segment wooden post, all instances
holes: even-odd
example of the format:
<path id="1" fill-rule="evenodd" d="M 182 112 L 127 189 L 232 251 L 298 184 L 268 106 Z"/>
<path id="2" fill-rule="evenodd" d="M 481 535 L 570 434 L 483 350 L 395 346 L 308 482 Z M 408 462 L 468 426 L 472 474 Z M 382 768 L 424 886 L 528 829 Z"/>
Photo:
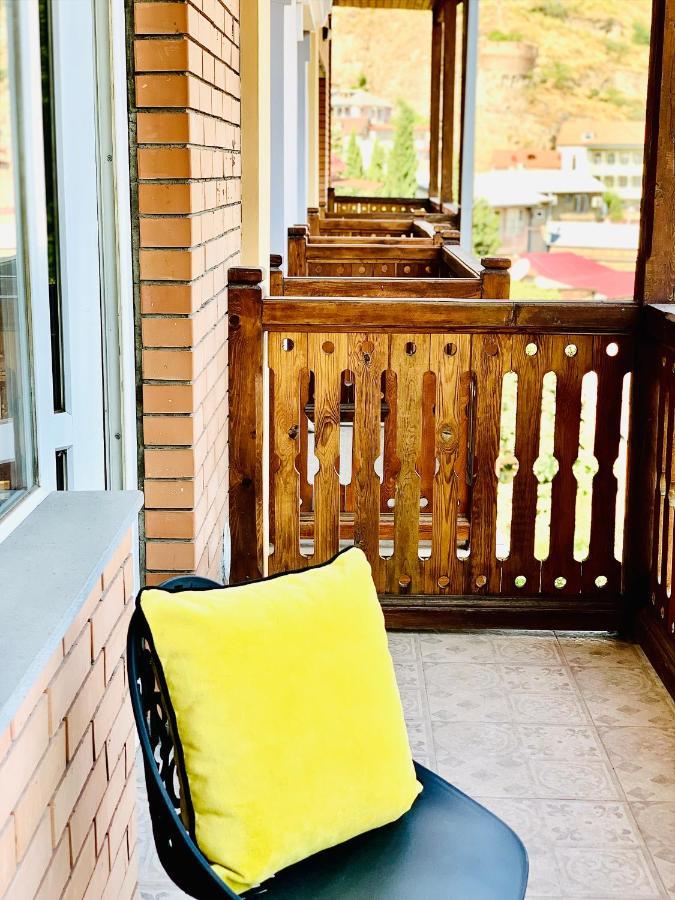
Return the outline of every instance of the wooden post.
<path id="1" fill-rule="evenodd" d="M 228 275 L 228 348 L 229 397 L 229 519 L 231 554 L 230 583 L 237 583 L 261 577 L 264 570 L 264 542 L 263 411 L 263 389 L 262 270 L 253 268 L 230 268 Z"/>
<path id="2" fill-rule="evenodd" d="M 429 196 L 436 199 L 439 195 L 439 142 L 440 120 L 441 71 L 442 53 L 442 38 L 443 30 L 440 15 L 440 6 L 437 2 L 432 15 L 431 83 L 430 98 L 430 169 Z"/>
<path id="3" fill-rule="evenodd" d="M 309 207 L 307 212 L 309 231 L 310 235 L 319 235 L 319 209 Z"/>
<path id="4" fill-rule="evenodd" d="M 673 78 L 673 67 L 675 63 L 675 0 L 654 0 L 652 7 L 652 28 L 646 118 L 646 129 L 641 228 L 636 274 L 635 297 L 641 303 L 669 303 L 675 301 L 675 169 L 673 162 L 675 139 L 675 82 Z"/>
<path id="5" fill-rule="evenodd" d="M 270 296 L 283 296 L 283 273 L 281 268 L 283 260 L 281 254 L 270 254 L 270 273 L 269 277 L 270 291 Z"/>
<path id="6" fill-rule="evenodd" d="M 329 186 L 327 192 L 327 213 L 330 214 L 334 213 L 335 203 L 335 189 L 331 186 Z"/>
<path id="7" fill-rule="evenodd" d="M 486 299 L 510 299 L 510 271 L 511 260 L 507 258 L 495 257 L 486 257 L 481 259 L 483 268 L 481 272 L 481 298 Z"/>
<path id="8" fill-rule="evenodd" d="M 466 95 L 467 91 L 467 66 L 468 34 L 467 21 L 469 0 L 462 0 L 462 42 L 461 83 L 460 96 L 461 100 L 460 119 L 459 162 L 459 171 L 458 194 L 457 201 L 461 206 L 462 194 L 462 174 L 464 170 L 465 146 L 465 136 L 464 131 L 466 104 L 467 99 Z M 472 152 L 474 148 L 469 148 Z"/>
<path id="9" fill-rule="evenodd" d="M 307 272 L 306 249 L 307 237 L 309 230 L 307 225 L 297 225 L 289 227 L 288 232 L 288 273 L 289 277 L 300 276 L 307 276 Z"/>
<path id="10" fill-rule="evenodd" d="M 443 11 L 443 77 L 441 166 L 440 200 L 442 205 L 453 201 L 453 173 L 455 89 L 456 42 L 457 0 L 444 0 Z"/>

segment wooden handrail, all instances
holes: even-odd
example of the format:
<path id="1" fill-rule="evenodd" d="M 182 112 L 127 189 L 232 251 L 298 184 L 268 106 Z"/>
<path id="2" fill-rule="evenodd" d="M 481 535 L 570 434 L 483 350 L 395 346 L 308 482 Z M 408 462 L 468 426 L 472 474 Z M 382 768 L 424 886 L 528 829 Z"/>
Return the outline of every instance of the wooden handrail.
<path id="1" fill-rule="evenodd" d="M 426 300 L 395 297 L 382 298 L 294 297 L 267 297 L 262 305 L 263 326 L 270 330 L 291 329 L 296 326 L 315 330 L 330 329 L 342 330 L 366 329 L 407 331 L 418 329 L 433 332 L 453 331 L 468 332 L 498 331 L 503 332 L 529 332 L 595 334 L 625 334 L 634 332 L 639 319 L 640 310 L 636 304 L 616 301 L 520 301 L 445 299 Z"/>
<path id="2" fill-rule="evenodd" d="M 395 278 L 323 277 L 306 276 L 281 278 L 282 290 L 275 283 L 275 289 L 271 291 L 271 296 L 320 297 L 387 298 L 401 297 L 427 299 L 437 298 L 476 299 L 481 296 L 480 283 L 477 279 L 417 278 L 411 279 Z"/>

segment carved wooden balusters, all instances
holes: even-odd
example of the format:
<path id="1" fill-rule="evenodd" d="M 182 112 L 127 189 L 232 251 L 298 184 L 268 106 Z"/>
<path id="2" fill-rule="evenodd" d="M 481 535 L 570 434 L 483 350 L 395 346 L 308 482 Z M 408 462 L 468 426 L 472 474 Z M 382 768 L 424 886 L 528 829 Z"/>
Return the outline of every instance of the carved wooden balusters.
<path id="1" fill-rule="evenodd" d="M 353 299 L 337 303 L 319 298 L 270 298 L 246 308 L 262 320 L 245 333 L 265 335 L 269 387 L 264 394 L 269 441 L 243 434 L 245 447 L 261 446 L 269 457 L 269 480 L 257 489 L 269 489 L 273 534 L 261 553 L 271 573 L 326 560 L 340 548 L 354 542 L 366 552 L 385 605 L 444 608 L 463 597 L 500 598 L 509 610 L 567 609 L 572 600 L 588 624 L 619 621 L 622 585 L 621 510 L 624 501 L 627 381 L 631 368 L 634 307 L 618 304 L 568 304 L 563 324 L 560 311 L 542 303 Z M 231 515 L 242 514 L 242 478 L 237 475 Z M 231 414 L 237 429 L 265 420 L 265 416 Z M 231 455 L 241 473 L 240 436 L 231 429 Z M 236 388 L 230 404 L 243 402 Z"/>

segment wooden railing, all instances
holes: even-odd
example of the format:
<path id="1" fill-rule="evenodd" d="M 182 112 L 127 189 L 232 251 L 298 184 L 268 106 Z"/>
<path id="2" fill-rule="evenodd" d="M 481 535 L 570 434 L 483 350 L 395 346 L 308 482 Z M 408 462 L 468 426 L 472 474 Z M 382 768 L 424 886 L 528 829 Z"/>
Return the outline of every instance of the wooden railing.
<path id="1" fill-rule="evenodd" d="M 461 621 L 581 627 L 618 625 L 623 612 L 622 521 L 626 436 L 621 413 L 627 402 L 637 307 L 618 303 L 525 303 L 458 300 L 264 298 L 258 282 L 259 270 L 231 271 L 230 298 L 230 485 L 233 579 L 243 580 L 323 561 L 350 542 L 366 551 L 390 622 L 435 626 Z M 346 404 L 344 385 L 354 388 Z"/>
<path id="2" fill-rule="evenodd" d="M 350 237 L 354 239 L 372 238 L 378 240 L 400 238 L 431 238 L 436 243 L 459 243 L 459 232 L 455 227 L 450 217 L 442 214 L 427 214 L 416 216 L 412 214 L 383 218 L 365 215 L 355 217 L 343 216 L 322 216 L 319 210 L 310 208 L 307 212 L 307 226 L 310 237 Z"/>
<path id="3" fill-rule="evenodd" d="M 333 188 L 329 188 L 327 197 L 326 216 L 341 215 L 362 215 L 376 216 L 399 215 L 403 213 L 416 212 L 420 213 L 429 212 L 442 212 L 429 198 L 388 198 L 372 196 L 352 196 L 336 195 Z"/>
<path id="4" fill-rule="evenodd" d="M 639 638 L 668 688 L 675 696 L 675 594 L 673 590 L 675 555 L 675 305 L 645 307 L 643 332 L 637 363 L 639 379 L 634 397 L 635 433 L 629 510 L 631 577 L 629 585 L 634 603 L 639 609 L 637 620 Z"/>
<path id="5" fill-rule="evenodd" d="M 408 279 L 451 278 L 468 279 L 478 283 L 468 294 L 453 293 L 448 296 L 485 297 L 495 299 L 508 297 L 510 284 L 510 260 L 499 257 L 485 258 L 480 262 L 457 247 L 428 238 L 370 241 L 345 238 L 335 241 L 326 240 L 323 236 L 311 237 L 306 226 L 291 226 L 288 231 L 288 274 L 292 277 L 325 277 L 374 279 L 403 278 Z M 488 286 L 486 291 L 480 283 L 486 278 Z"/>

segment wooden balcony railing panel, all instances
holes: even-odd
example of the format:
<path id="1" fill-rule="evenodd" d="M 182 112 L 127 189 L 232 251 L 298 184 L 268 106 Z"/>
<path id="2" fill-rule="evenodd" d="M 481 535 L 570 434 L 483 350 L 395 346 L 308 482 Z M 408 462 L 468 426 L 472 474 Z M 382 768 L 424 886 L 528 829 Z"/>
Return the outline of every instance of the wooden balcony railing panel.
<path id="1" fill-rule="evenodd" d="M 258 492 L 269 489 L 270 541 L 263 548 L 263 568 L 273 573 L 321 562 L 352 542 L 366 551 L 382 601 L 398 622 L 404 610 L 440 610 L 466 621 L 469 607 L 502 623 L 525 617 L 529 623 L 584 621 L 597 627 L 619 624 L 624 609 L 622 561 L 614 556 L 622 521 L 615 515 L 624 481 L 617 463 L 624 435 L 625 378 L 631 371 L 637 308 L 628 304 L 540 303 L 362 300 L 268 298 L 248 310 L 259 317 L 267 348 L 260 368 L 270 371 L 264 405 L 269 405 L 269 442 L 269 481 L 265 485 L 262 465 L 254 469 Z M 232 416 L 231 455 L 240 460 L 238 428 L 253 420 Z M 539 472 L 546 428 L 554 460 L 546 457 L 549 475 Z M 233 545 L 233 580 L 251 577 L 246 564 L 240 571 L 237 548 Z M 590 488 L 582 490 L 580 460 L 591 467 Z M 670 560 L 674 516 L 660 517 L 668 533 Z M 549 533 L 547 548 L 537 536 L 543 522 Z M 550 390 L 544 383 L 555 377 L 554 408 L 550 407 Z"/>
<path id="2" fill-rule="evenodd" d="M 675 594 L 673 590 L 673 573 L 675 554 L 675 306 L 655 306 L 645 307 L 645 330 L 638 361 L 638 381 L 634 402 L 637 437 L 632 468 L 632 486 L 629 508 L 632 524 L 630 532 L 632 573 L 631 588 L 639 613 L 637 621 L 638 636 L 668 688 L 675 693 Z"/>

